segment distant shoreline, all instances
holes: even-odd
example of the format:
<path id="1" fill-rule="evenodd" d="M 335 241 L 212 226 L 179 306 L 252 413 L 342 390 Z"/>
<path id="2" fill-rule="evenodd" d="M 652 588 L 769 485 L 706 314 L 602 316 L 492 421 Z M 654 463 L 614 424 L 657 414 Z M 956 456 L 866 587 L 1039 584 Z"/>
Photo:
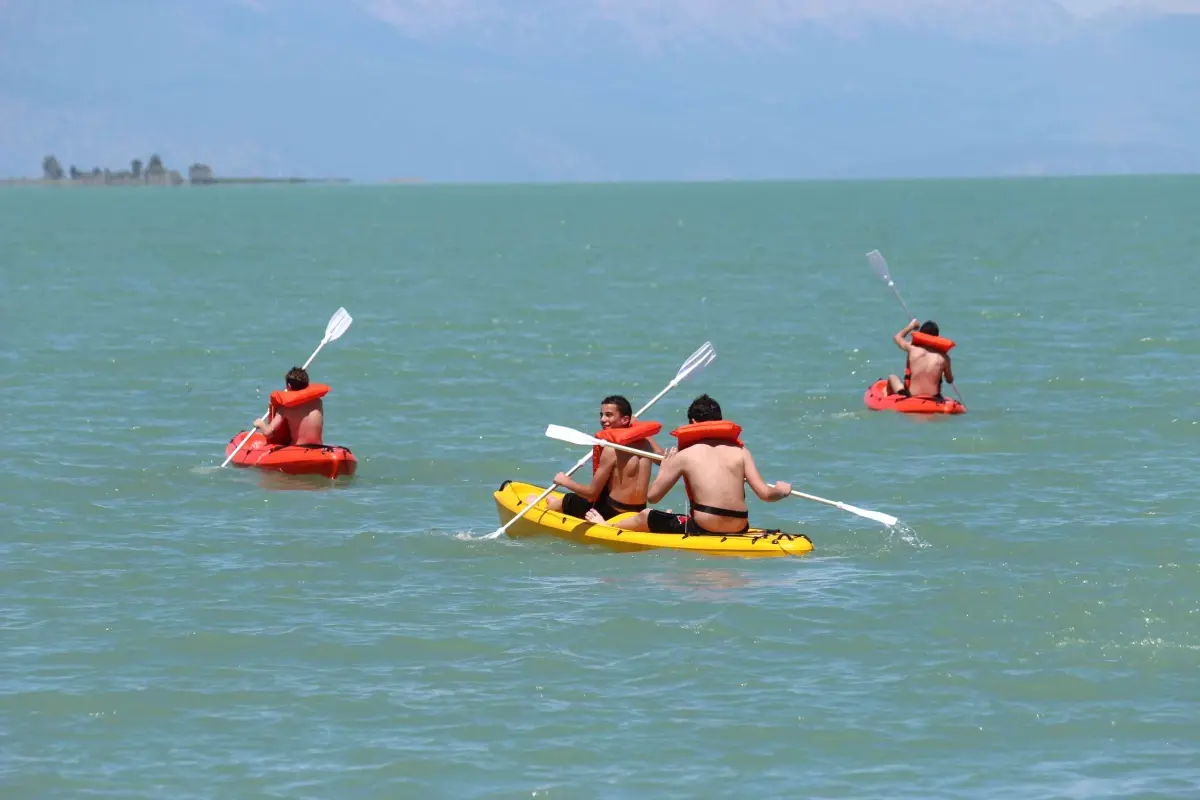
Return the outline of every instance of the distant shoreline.
<path id="1" fill-rule="evenodd" d="M 128 186 L 295 185 L 351 185 L 361 187 L 406 186 L 467 187 L 491 187 L 496 188 L 516 186 L 546 187 L 565 186 L 598 187 L 604 186 L 755 185 L 802 183 L 811 184 L 943 182 L 957 183 L 974 182 L 1077 181 L 1168 178 L 1200 180 L 1200 172 L 1140 172 L 1052 173 L 1038 175 L 1001 174 L 861 177 L 816 177 L 677 179 L 575 180 L 532 180 L 528 181 L 494 180 L 473 181 L 469 180 L 429 181 L 419 178 L 392 178 L 361 180 L 346 178 L 275 178 L 253 177 L 214 178 L 203 181 L 184 181 L 177 183 L 114 179 L 107 183 L 102 180 L 52 180 L 41 178 L 0 178 L 0 187 L 93 187 L 108 188 Z"/>
<path id="2" fill-rule="evenodd" d="M 135 187 L 154 186 L 172 188 L 178 186 L 206 186 L 226 184 L 237 185 L 266 184 L 340 184 L 351 183 L 351 179 L 341 178 L 301 178 L 295 177 L 279 178 L 246 177 L 212 178 L 202 182 L 158 183 L 146 182 L 139 180 L 125 180 L 117 179 L 106 182 L 102 179 L 90 180 L 64 178 L 57 180 L 41 178 L 0 178 L 0 186 L 88 187 L 109 188 L 135 186 Z"/>

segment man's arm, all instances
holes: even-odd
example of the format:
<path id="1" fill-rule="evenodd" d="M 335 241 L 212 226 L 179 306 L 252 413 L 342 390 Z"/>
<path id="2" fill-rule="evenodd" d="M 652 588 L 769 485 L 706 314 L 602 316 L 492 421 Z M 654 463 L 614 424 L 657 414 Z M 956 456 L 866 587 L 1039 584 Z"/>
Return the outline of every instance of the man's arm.
<path id="1" fill-rule="evenodd" d="M 648 437 L 645 441 L 649 444 L 651 451 L 658 455 L 665 455 L 666 450 L 655 441 L 653 437 Z"/>
<path id="2" fill-rule="evenodd" d="M 778 481 L 772 486 L 767 484 L 761 475 L 748 448 L 743 448 L 744 470 L 745 480 L 760 499 L 769 502 L 774 502 L 789 496 L 791 491 L 790 483 Z"/>
<path id="3" fill-rule="evenodd" d="M 907 335 L 920 327 L 919 321 L 914 319 L 906 326 L 894 335 L 893 339 L 896 345 L 902 350 L 909 351 L 911 344 L 906 338 Z"/>
<path id="4" fill-rule="evenodd" d="M 561 471 L 555 478 L 555 484 L 586 499 L 590 502 L 595 502 L 607 485 L 616 461 L 616 452 L 610 448 L 604 448 L 601 455 L 590 484 L 585 485 L 575 481 Z"/>
<path id="5" fill-rule="evenodd" d="M 285 422 L 282 414 L 277 413 L 268 423 L 261 420 L 254 421 L 254 427 L 260 432 L 269 440 L 274 437 Z"/>
<path id="6" fill-rule="evenodd" d="M 950 357 L 947 353 L 945 357 L 944 375 L 946 380 L 951 383 L 954 383 L 954 379 Z"/>
<path id="7" fill-rule="evenodd" d="M 657 474 L 648 491 L 647 499 L 649 503 L 656 503 L 662 500 L 682 475 L 682 458 L 676 448 L 671 448 L 666 451 L 666 456 L 659 466 Z"/>

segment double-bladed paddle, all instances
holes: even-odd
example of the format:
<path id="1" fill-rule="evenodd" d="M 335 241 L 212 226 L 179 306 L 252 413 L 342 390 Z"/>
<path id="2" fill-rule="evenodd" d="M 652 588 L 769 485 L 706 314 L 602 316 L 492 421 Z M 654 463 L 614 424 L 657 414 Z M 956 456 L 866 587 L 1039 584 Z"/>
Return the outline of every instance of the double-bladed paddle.
<path id="1" fill-rule="evenodd" d="M 341 337 L 352 324 L 352 316 L 342 307 L 337 310 L 328 322 L 325 332 L 324 337 L 316 349 L 301 368 L 306 369 L 325 345 Z M 221 465 L 221 467 L 227 466 L 244 444 L 250 439 L 254 429 L 252 427 L 250 431 L 230 454 Z M 259 419 L 263 420 L 269 414 L 269 410 Z"/>
<path id="2" fill-rule="evenodd" d="M 661 462 L 664 457 L 654 453 L 601 440 L 576 430 L 552 424 L 547 427 L 545 436 L 581 446 L 598 446 L 608 447 Z M 861 508 L 841 502 L 827 499 L 797 491 L 792 489 L 791 495 L 829 505 L 864 518 L 869 519 L 890 527 L 897 523 L 898 519 L 894 516 Z"/>
<path id="3" fill-rule="evenodd" d="M 890 274 L 888 264 L 878 249 L 865 254 L 876 274 L 890 287 L 911 321 L 916 318 L 910 311 L 900 295 Z M 950 384 L 960 402 L 964 402 L 962 396 L 952 380 Z"/>

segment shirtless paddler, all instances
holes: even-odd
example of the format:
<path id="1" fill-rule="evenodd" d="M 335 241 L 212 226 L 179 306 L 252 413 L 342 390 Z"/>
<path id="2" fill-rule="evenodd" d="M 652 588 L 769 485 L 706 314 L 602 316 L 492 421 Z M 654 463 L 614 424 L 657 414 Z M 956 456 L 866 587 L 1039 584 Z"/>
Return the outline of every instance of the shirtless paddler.
<path id="1" fill-rule="evenodd" d="M 286 374 L 285 381 L 287 391 L 272 391 L 267 421 L 255 420 L 254 427 L 267 438 L 268 443 L 279 445 L 323 445 L 323 397 L 331 390 L 327 384 L 310 384 L 308 372 L 296 366 Z"/>
<path id="2" fill-rule="evenodd" d="M 681 515 L 650 509 L 644 510 L 634 517 L 606 524 L 626 530 L 662 533 L 740 533 L 750 529 L 744 484 L 748 484 L 760 499 L 771 503 L 788 497 L 791 491 L 791 484 L 780 480 L 769 486 L 759 472 L 751 454 L 739 438 L 741 428 L 735 423 L 723 420 L 720 405 L 706 394 L 695 399 L 688 408 L 689 424 L 670 432 L 678 441 L 678 447 L 668 451 L 647 494 L 648 503 L 659 503 L 680 478 L 684 480 L 690 503 L 690 515 Z M 604 521 L 589 512 L 587 519 L 593 522 Z"/>
<path id="3" fill-rule="evenodd" d="M 581 519 L 587 514 L 597 515 L 603 521 L 624 512 L 637 512 L 645 509 L 653 461 L 610 448 L 595 446 L 592 460 L 593 473 L 591 482 L 583 485 L 560 471 L 555 477 L 554 484 L 568 491 L 561 499 L 552 494 L 545 501 L 550 509 Z M 595 437 L 637 449 L 661 454 L 665 451 L 651 438 L 661 431 L 662 423 L 634 420 L 629 400 L 620 395 L 612 395 L 603 399 L 600 406 L 600 430 Z M 531 502 L 537 497 L 532 495 L 525 500 Z"/>
<path id="4" fill-rule="evenodd" d="M 942 380 L 953 383 L 954 379 L 949 352 L 955 345 L 954 341 L 940 337 L 938 324 L 931 320 L 922 324 L 915 319 L 894 335 L 893 339 L 898 348 L 908 353 L 904 379 L 892 374 L 888 377 L 887 395 L 898 394 L 908 397 L 929 397 L 942 400 Z M 906 338 L 911 333 L 911 340 Z"/>

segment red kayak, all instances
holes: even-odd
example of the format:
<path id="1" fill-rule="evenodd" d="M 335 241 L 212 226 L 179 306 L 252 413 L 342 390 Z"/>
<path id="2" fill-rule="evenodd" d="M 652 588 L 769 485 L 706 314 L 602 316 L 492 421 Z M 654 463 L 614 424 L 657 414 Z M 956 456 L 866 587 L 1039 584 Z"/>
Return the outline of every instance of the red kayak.
<path id="1" fill-rule="evenodd" d="M 921 414 L 962 414 L 966 412 L 965 406 L 956 400 L 947 398 L 939 399 L 927 396 L 907 397 L 896 394 L 886 395 L 887 379 L 880 379 L 870 386 L 863 397 L 867 408 L 874 410 L 890 410 L 902 413 Z"/>
<path id="2" fill-rule="evenodd" d="M 334 445 L 269 445 L 261 433 L 255 432 L 248 443 L 239 451 L 231 463 L 240 467 L 250 467 L 296 475 L 307 474 L 323 475 L 330 478 L 353 475 L 358 461 L 349 449 Z M 241 431 L 231 439 L 225 451 L 227 457 L 236 448 L 247 434 Z"/>

